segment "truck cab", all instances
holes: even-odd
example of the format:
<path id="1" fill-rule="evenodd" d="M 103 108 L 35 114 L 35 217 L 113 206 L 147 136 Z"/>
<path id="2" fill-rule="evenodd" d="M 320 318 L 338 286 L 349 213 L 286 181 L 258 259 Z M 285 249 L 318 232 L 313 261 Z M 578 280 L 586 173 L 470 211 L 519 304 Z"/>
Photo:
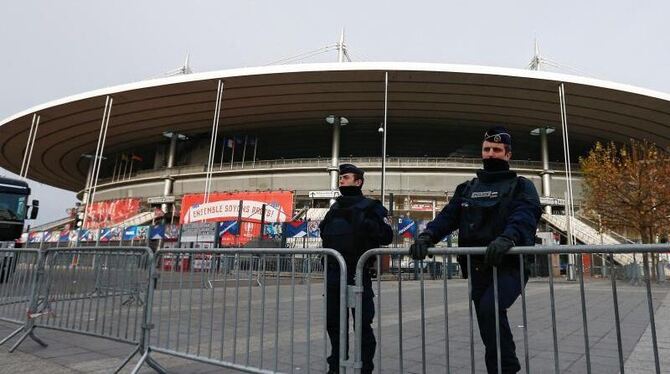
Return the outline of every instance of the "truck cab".
<path id="1" fill-rule="evenodd" d="M 37 200 L 32 200 L 32 209 L 28 217 L 28 201 L 30 194 L 30 189 L 27 183 L 21 180 L 0 177 L 0 242 L 5 241 L 13 241 L 19 238 L 23 230 L 25 220 L 37 218 L 39 204 Z"/>

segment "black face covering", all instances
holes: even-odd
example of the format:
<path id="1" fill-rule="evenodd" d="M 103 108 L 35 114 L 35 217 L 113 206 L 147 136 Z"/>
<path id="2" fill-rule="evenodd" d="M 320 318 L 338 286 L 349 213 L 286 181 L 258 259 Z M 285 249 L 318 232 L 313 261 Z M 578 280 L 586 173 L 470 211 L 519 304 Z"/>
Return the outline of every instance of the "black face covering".
<path id="1" fill-rule="evenodd" d="M 362 186 L 357 186 L 353 185 L 355 186 L 339 186 L 339 190 L 342 195 L 345 196 L 358 196 L 362 195 Z"/>
<path id="2" fill-rule="evenodd" d="M 508 161 L 502 159 L 494 158 L 486 158 L 482 160 L 484 170 L 488 172 L 505 171 L 509 171 L 509 165 Z"/>

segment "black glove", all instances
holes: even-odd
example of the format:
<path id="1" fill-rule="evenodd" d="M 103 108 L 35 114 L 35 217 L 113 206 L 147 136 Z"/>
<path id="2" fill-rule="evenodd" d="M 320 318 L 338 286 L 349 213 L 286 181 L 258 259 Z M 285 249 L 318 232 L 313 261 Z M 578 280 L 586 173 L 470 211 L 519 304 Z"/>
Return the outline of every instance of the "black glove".
<path id="1" fill-rule="evenodd" d="M 503 260 L 503 256 L 515 245 L 514 241 L 504 236 L 500 236 L 495 239 L 489 243 L 485 255 L 485 263 L 490 266 L 499 266 Z"/>
<path id="2" fill-rule="evenodd" d="M 429 248 L 434 246 L 431 236 L 427 233 L 421 233 L 410 247 L 410 254 L 414 260 L 423 260 L 426 256 Z"/>

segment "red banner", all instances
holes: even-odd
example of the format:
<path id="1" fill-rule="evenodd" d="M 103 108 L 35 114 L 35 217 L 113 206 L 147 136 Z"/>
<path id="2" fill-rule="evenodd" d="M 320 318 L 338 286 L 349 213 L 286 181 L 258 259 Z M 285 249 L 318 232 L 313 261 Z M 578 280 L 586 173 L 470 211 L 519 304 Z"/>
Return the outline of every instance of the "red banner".
<path id="1" fill-rule="evenodd" d="M 181 223 L 206 222 L 215 222 L 237 220 L 239 215 L 239 203 L 243 200 L 241 219 L 245 222 L 261 222 L 262 205 L 266 204 L 265 223 L 281 223 L 291 219 L 293 212 L 293 192 L 287 191 L 269 191 L 264 192 L 218 193 L 209 194 L 209 203 L 204 203 L 204 194 L 188 194 L 183 196 L 181 207 Z"/>
<path id="2" fill-rule="evenodd" d="M 114 226 L 135 215 L 139 214 L 141 199 L 136 199 L 130 198 L 128 199 L 124 199 L 96 202 L 90 205 L 87 212 L 86 224 L 84 228 L 98 228 Z"/>

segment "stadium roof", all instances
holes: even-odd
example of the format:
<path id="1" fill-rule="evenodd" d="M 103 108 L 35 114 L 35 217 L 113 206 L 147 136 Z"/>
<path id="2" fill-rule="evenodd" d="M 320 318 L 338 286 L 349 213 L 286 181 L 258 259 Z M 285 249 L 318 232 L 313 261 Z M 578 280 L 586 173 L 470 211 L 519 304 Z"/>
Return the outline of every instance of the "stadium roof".
<path id="1" fill-rule="evenodd" d="M 245 129 L 265 129 L 279 126 L 288 130 L 323 124 L 323 118 L 334 113 L 347 117 L 350 122 L 377 122 L 383 118 L 384 98 L 384 73 L 389 71 L 389 123 L 445 125 L 476 123 L 502 123 L 514 130 L 528 130 L 541 126 L 560 127 L 558 84 L 565 83 L 570 138 L 623 140 L 645 138 L 664 146 L 670 145 L 670 95 L 663 93 L 595 79 L 537 71 L 463 65 L 370 62 L 286 65 L 236 69 L 176 76 L 121 85 L 88 92 L 38 105 L 0 121 L 0 166 L 18 174 L 34 112 L 41 118 L 30 167 L 29 178 L 71 191 L 83 188 L 87 165 L 80 160 L 82 154 L 95 152 L 106 96 L 111 95 L 114 100 L 104 153 L 135 146 L 160 142 L 164 131 L 191 133 L 206 132 L 211 129 L 218 82 L 220 78 L 225 84 L 219 131 L 223 133 Z"/>

